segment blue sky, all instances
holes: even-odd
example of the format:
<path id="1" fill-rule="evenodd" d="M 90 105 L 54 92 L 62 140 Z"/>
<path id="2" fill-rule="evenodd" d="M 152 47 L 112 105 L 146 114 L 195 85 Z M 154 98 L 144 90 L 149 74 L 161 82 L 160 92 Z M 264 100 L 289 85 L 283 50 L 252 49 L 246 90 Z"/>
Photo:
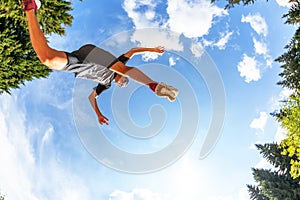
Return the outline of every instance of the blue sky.
<path id="1" fill-rule="evenodd" d="M 225 2 L 218 2 L 212 5 L 207 1 L 165 0 L 156 1 L 152 0 L 96 1 L 86 0 L 82 2 L 73 1 L 73 27 L 66 27 L 67 33 L 64 37 L 53 35 L 49 36 L 50 46 L 65 51 L 72 51 L 87 43 L 91 43 L 107 48 L 117 55 L 136 45 L 145 46 L 165 45 L 167 51 L 162 55 L 145 54 L 134 57 L 128 64 L 136 66 L 144 71 L 154 79 L 172 84 L 180 89 L 178 100 L 173 103 L 156 97 L 148 89 L 133 82 L 125 89 L 113 87 L 98 98 L 101 109 L 110 119 L 110 126 L 104 127 L 98 126 L 95 115 L 88 105 L 87 96 L 96 83 L 74 79 L 73 74 L 54 72 L 46 79 L 35 80 L 27 83 L 19 89 L 13 91 L 11 96 L 5 94 L 0 96 L 0 163 L 0 191 L 9 199 L 52 199 L 163 200 L 201 199 L 208 200 L 241 200 L 250 199 L 245 185 L 253 183 L 250 167 L 269 167 L 254 147 L 254 143 L 263 143 L 282 140 L 284 132 L 269 114 L 279 107 L 278 101 L 290 93 L 275 84 L 279 81 L 279 64 L 273 61 L 284 52 L 283 48 L 293 35 L 295 27 L 285 25 L 282 16 L 288 9 L 288 5 L 283 1 L 258 2 L 247 7 L 237 6 L 230 10 L 223 10 Z M 117 171 L 105 166 L 103 157 L 99 156 L 105 153 L 107 163 L 124 159 L 106 148 L 104 141 L 108 141 L 116 147 L 132 154 L 151 154 L 163 149 L 176 140 L 179 128 L 184 126 L 195 127 L 193 131 L 187 131 L 183 138 L 195 136 L 184 151 L 180 152 L 180 158 L 149 173 L 134 174 Z M 217 116 L 220 111 L 213 111 L 214 106 L 218 108 L 222 103 L 215 104 L 218 99 L 222 99 L 222 91 L 211 90 L 217 85 L 225 88 L 225 119 L 219 137 L 209 155 L 199 160 L 199 154 L 213 118 Z M 208 76 L 205 72 L 215 68 L 221 80 L 221 86 L 217 76 Z M 132 161 L 128 168 L 146 165 Z M 161 163 L 160 158 L 164 158 L 158 152 L 158 160 L 146 164 Z M 128 110 L 129 118 L 124 116 Z"/>

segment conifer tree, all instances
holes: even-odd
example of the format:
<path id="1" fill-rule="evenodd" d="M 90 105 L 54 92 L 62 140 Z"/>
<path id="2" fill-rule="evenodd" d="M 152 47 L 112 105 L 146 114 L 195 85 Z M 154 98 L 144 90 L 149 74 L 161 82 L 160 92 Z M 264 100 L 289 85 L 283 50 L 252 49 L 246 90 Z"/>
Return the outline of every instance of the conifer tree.
<path id="1" fill-rule="evenodd" d="M 26 81 L 30 81 L 34 79 L 48 76 L 51 71 L 45 66 L 41 64 L 32 47 L 30 41 L 26 18 L 25 19 L 25 14 L 22 10 L 22 0 L 2 0 L 0 3 L 0 78 L 0 93 L 5 92 L 10 93 L 11 89 L 18 88 L 20 84 L 24 84 Z M 50 0 L 43 0 L 42 5 L 37 14 L 41 27 L 44 33 L 49 35 L 54 33 L 60 35 L 65 34 L 65 30 L 64 26 L 70 26 L 73 18 L 68 12 L 72 10 L 70 2 L 63 0 L 58 0 L 54 1 Z"/>
<path id="2" fill-rule="evenodd" d="M 258 185 L 256 186 L 251 185 L 247 185 L 251 200 L 289 200 L 300 199 L 300 179 L 293 179 L 289 173 L 290 169 L 290 162 L 291 158 L 285 155 L 282 155 L 279 145 L 272 143 L 273 144 L 256 145 L 258 149 L 263 156 L 268 162 L 274 166 L 274 170 L 268 169 L 252 169 L 254 178 Z"/>
<path id="3" fill-rule="evenodd" d="M 298 94 L 299 96 L 300 86 L 300 36 L 300 27 L 298 27 L 290 43 L 284 48 L 288 51 L 282 55 L 278 58 L 275 60 L 284 64 L 280 67 L 284 70 L 279 74 L 282 78 L 282 79 L 278 84 L 290 89 L 295 90 Z M 300 11 L 300 6 L 299 9 Z"/>

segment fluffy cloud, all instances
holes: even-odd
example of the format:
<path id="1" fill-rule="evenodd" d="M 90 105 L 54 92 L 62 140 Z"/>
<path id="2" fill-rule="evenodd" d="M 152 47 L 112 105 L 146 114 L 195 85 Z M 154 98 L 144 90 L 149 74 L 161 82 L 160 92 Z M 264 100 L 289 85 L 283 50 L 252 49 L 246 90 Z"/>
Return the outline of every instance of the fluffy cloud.
<path id="1" fill-rule="evenodd" d="M 250 197 L 249 196 L 248 188 L 246 187 L 242 188 L 241 188 L 238 195 L 238 200 L 249 200 Z"/>
<path id="2" fill-rule="evenodd" d="M 281 102 L 285 100 L 287 100 L 287 99 L 293 92 L 293 91 L 287 88 L 283 88 L 277 96 L 271 98 L 269 102 L 270 106 L 272 110 L 277 110 L 281 108 L 282 104 Z"/>
<path id="3" fill-rule="evenodd" d="M 257 169 L 266 168 L 270 168 L 271 166 L 269 162 L 264 158 L 260 158 L 259 162 L 253 167 L 255 168 L 259 168 Z"/>
<path id="4" fill-rule="evenodd" d="M 268 49 L 267 44 L 263 41 L 266 37 L 268 33 L 268 27 L 266 22 L 264 18 L 259 14 L 251 15 L 253 14 L 249 14 L 246 16 L 242 15 L 242 17 L 241 22 L 248 23 L 249 23 L 252 28 L 257 34 L 261 36 L 262 40 L 258 40 L 253 36 L 254 52 L 255 50 L 256 56 L 251 60 L 256 62 L 257 64 L 256 59 L 258 58 L 260 59 L 259 55 L 263 57 L 263 60 L 260 62 L 265 64 L 262 65 L 267 66 L 263 69 L 265 69 L 268 67 L 272 67 L 273 62 L 273 58 L 268 54 Z M 251 66 L 253 67 L 251 68 L 256 71 L 257 75 L 257 80 L 260 79 L 261 70 L 256 67 Z M 254 64 L 253 61 L 252 64 Z"/>
<path id="5" fill-rule="evenodd" d="M 253 37 L 254 49 L 255 47 L 255 52 L 260 55 L 266 55 L 268 50 L 267 45 L 263 42 L 261 42 L 257 40 L 254 38 Z"/>
<path id="6" fill-rule="evenodd" d="M 279 6 L 286 7 L 290 7 L 291 6 L 291 2 L 290 4 L 289 0 L 276 0 L 276 1 Z"/>
<path id="7" fill-rule="evenodd" d="M 167 50 L 183 51 L 183 45 L 181 41 L 180 43 L 180 35 L 176 33 L 169 31 L 154 29 L 148 28 L 150 29 L 144 29 L 136 30 L 132 36 L 131 39 L 132 42 L 138 42 L 140 46 L 165 46 Z M 151 37 L 148 36 L 151 35 Z"/>
<path id="8" fill-rule="evenodd" d="M 56 148 L 56 142 L 59 140 L 54 138 L 57 133 L 52 124 L 45 116 L 39 119 L 38 123 L 35 122 L 36 118 L 33 113 L 28 111 L 26 107 L 25 102 L 35 98 L 35 94 L 27 95 L 14 92 L 12 96 L 4 95 L 0 96 L 0 144 L 1 148 L 0 155 L 0 186 L 1 192 L 9 199 L 20 200 L 27 199 L 38 200 L 49 199 L 89 199 L 89 193 L 83 181 L 75 174 L 70 171 L 68 166 L 64 166 L 59 160 L 62 159 L 60 150 Z M 43 93 L 36 89 L 36 95 Z M 46 101 L 45 104 L 49 105 L 51 103 Z"/>
<path id="9" fill-rule="evenodd" d="M 232 196 L 234 195 L 218 196 L 213 196 L 208 198 L 208 200 L 249 200 L 249 196 L 248 189 L 245 187 L 240 189 L 236 198 L 234 197 Z"/>
<path id="10" fill-rule="evenodd" d="M 203 42 L 204 46 L 207 46 L 216 47 L 221 50 L 224 50 L 226 47 L 226 45 L 230 39 L 231 35 L 232 37 L 233 32 L 225 31 L 227 32 L 224 32 L 220 33 L 220 38 L 217 42 L 205 40 L 204 38 Z"/>
<path id="11" fill-rule="evenodd" d="M 221 37 L 219 41 L 215 43 L 215 46 L 219 48 L 220 50 L 224 50 L 225 49 L 225 45 L 226 45 L 230 38 L 233 33 L 234 32 L 228 32 L 228 31 L 224 33 L 221 33 Z"/>
<path id="12" fill-rule="evenodd" d="M 257 129 L 263 132 L 267 122 L 268 116 L 266 112 L 260 112 L 260 114 L 259 118 L 256 118 L 251 122 L 250 127 L 256 129 Z"/>
<path id="13" fill-rule="evenodd" d="M 0 144 L 1 148 L 0 155 L 0 178 L 0 187 L 2 192 L 6 195 L 8 199 L 16 199 L 14 200 L 23 199 L 38 199 L 36 195 L 33 192 L 34 187 L 31 182 L 33 182 L 32 177 L 34 175 L 35 163 L 35 159 L 33 150 L 25 131 L 26 130 L 25 121 L 25 115 L 21 106 L 17 107 L 18 102 L 16 97 L 10 97 L 6 95 L 1 96 L 0 107 L 0 125 L 1 129 L 0 134 Z"/>
<path id="14" fill-rule="evenodd" d="M 160 23 L 159 19 L 155 18 L 156 15 L 155 10 L 156 6 L 158 5 L 159 1 L 151 0 L 124 0 L 123 4 L 123 8 L 127 13 L 129 18 L 131 18 L 134 24 L 137 29 L 141 28 L 152 27 L 158 27 Z"/>
<path id="15" fill-rule="evenodd" d="M 176 62 L 180 59 L 178 58 L 170 57 L 169 60 L 169 65 L 172 67 L 176 65 Z"/>
<path id="16" fill-rule="evenodd" d="M 211 4 L 210 1 L 201 1 L 195 0 L 191 1 L 183 0 L 169 0 L 167 3 L 167 7 L 166 12 L 167 16 L 159 15 L 156 11 L 156 9 L 161 2 L 162 1 L 148 0 L 124 0 L 123 7 L 127 14 L 132 20 L 136 29 L 144 28 L 149 27 L 153 27 L 157 28 L 160 27 L 164 28 L 168 28 L 172 31 L 176 32 L 180 34 L 183 33 L 187 37 L 193 38 L 196 37 L 200 37 L 207 34 L 212 25 L 214 17 L 221 17 L 229 14 L 228 12 L 222 8 L 216 6 Z"/>
<path id="17" fill-rule="evenodd" d="M 187 37 L 193 38 L 194 37 L 200 37 L 207 34 L 212 25 L 214 17 L 220 17 L 229 14 L 223 9 L 211 4 L 210 1 L 198 1 L 176 0 L 169 0 L 168 3 L 167 12 L 169 16 L 169 19 L 167 23 L 170 29 L 175 32 L 182 33 Z"/>
<path id="18" fill-rule="evenodd" d="M 204 49 L 201 44 L 200 42 L 193 42 L 191 45 L 190 49 L 193 54 L 196 58 L 200 58 L 203 54 L 204 53 Z"/>
<path id="19" fill-rule="evenodd" d="M 267 36 L 268 32 L 268 27 L 266 22 L 264 18 L 259 14 L 253 15 L 249 14 L 246 16 L 242 15 L 242 17 L 241 22 L 248 23 L 250 23 L 250 26 L 254 29 L 257 34 L 262 35 L 265 37 Z"/>
<path id="20" fill-rule="evenodd" d="M 261 77 L 260 73 L 261 74 L 260 70 L 257 65 L 259 65 L 258 64 L 255 58 L 247 56 L 248 55 L 244 54 L 243 57 L 242 61 L 239 62 L 237 67 L 241 77 L 245 77 L 245 81 L 248 83 L 250 83 L 252 81 L 256 81 L 260 79 Z"/>
<path id="21" fill-rule="evenodd" d="M 109 200 L 146 200 L 160 200 L 164 199 L 162 198 L 157 194 L 148 189 L 141 189 L 137 188 L 139 189 L 134 189 L 130 192 L 125 192 L 120 190 L 116 190 L 109 195 Z"/>
<path id="22" fill-rule="evenodd" d="M 275 136 L 274 141 L 275 139 L 275 142 L 279 144 L 282 140 L 286 138 L 287 134 L 287 131 L 283 128 L 280 126 L 278 126 Z"/>

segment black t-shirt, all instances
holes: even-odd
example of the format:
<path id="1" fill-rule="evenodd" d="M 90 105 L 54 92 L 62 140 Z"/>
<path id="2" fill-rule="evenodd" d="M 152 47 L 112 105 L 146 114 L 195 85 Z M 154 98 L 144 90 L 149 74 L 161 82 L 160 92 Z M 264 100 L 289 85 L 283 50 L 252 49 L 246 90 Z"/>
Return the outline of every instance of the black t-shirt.
<path id="1" fill-rule="evenodd" d="M 111 85 L 112 84 L 108 84 L 104 85 L 99 83 L 96 87 L 92 88 L 96 91 L 97 95 L 100 95 L 104 90 L 108 89 Z"/>

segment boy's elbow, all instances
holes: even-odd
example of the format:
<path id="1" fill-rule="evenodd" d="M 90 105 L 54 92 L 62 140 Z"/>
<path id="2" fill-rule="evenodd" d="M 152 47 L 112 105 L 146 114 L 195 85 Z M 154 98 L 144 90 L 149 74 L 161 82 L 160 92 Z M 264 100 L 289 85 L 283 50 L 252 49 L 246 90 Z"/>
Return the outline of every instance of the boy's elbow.
<path id="1" fill-rule="evenodd" d="M 96 99 L 98 95 L 97 94 L 95 90 L 88 96 L 89 101 L 90 100 L 91 101 Z"/>

